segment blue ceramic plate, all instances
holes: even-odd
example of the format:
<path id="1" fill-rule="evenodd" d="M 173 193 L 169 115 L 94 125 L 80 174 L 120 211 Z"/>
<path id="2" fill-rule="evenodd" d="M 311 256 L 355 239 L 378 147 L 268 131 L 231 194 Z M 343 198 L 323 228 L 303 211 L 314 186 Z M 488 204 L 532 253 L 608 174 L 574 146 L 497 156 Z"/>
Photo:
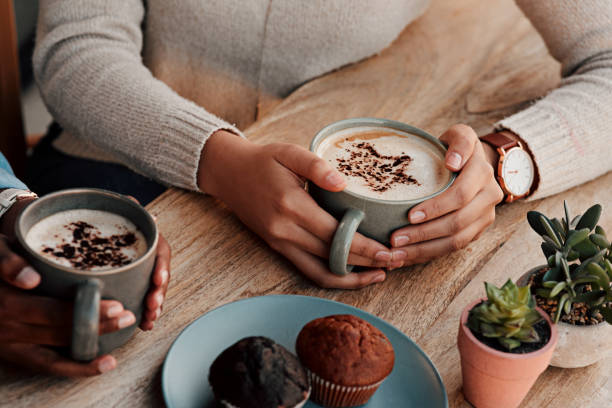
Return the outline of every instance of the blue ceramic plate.
<path id="1" fill-rule="evenodd" d="M 224 305 L 205 314 L 186 327 L 171 346 L 164 363 L 162 375 L 162 387 L 166 405 L 170 408 L 215 408 L 213 395 L 207 379 L 210 365 L 223 350 L 244 337 L 259 335 L 269 337 L 294 353 L 294 343 L 299 332 L 304 325 L 315 318 L 335 314 L 352 314 L 364 319 L 382 331 L 389 339 L 394 347 L 396 358 L 393 371 L 366 405 L 370 408 L 448 407 L 445 388 L 435 367 L 423 351 L 408 337 L 388 323 L 362 310 L 334 301 L 313 297 L 290 295 L 272 295 L 245 299 Z M 305 407 L 314 408 L 319 406 L 309 401 Z"/>

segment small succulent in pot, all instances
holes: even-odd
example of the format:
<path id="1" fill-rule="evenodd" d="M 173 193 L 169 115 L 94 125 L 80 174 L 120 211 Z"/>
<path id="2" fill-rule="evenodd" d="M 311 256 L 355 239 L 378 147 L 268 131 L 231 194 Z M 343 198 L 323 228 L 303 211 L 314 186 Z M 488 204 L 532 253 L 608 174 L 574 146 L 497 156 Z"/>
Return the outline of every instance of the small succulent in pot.
<path id="1" fill-rule="evenodd" d="M 471 310 L 468 316 L 467 325 L 474 333 L 478 333 L 485 337 L 497 339 L 500 345 L 509 351 L 518 347 L 523 343 L 534 343 L 541 340 L 533 325 L 542 320 L 542 316 L 535 310 L 535 301 L 531 295 L 529 286 L 519 287 L 509 279 L 500 289 L 485 281 L 487 299 Z"/>
<path id="2" fill-rule="evenodd" d="M 542 236 L 543 240 L 541 247 L 547 261 L 548 268 L 537 283 L 535 294 L 541 299 L 549 299 L 557 302 L 553 317 L 556 324 L 564 315 L 569 316 L 574 307 L 587 308 L 593 322 L 604 320 L 612 324 L 612 288 L 610 284 L 612 277 L 612 247 L 603 228 L 597 225 L 602 211 L 601 205 L 597 204 L 589 208 L 584 214 L 571 218 L 568 206 L 564 201 L 565 216 L 560 220 L 556 218 L 551 219 L 539 212 L 531 211 L 527 214 L 528 221 L 533 230 Z"/>

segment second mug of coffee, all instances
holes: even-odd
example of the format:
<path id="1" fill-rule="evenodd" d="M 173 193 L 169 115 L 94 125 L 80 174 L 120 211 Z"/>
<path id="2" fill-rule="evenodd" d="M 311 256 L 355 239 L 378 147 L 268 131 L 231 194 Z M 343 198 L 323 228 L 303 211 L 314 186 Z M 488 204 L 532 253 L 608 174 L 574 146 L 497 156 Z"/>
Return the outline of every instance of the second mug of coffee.
<path id="1" fill-rule="evenodd" d="M 346 275 L 352 268 L 347 263 L 353 237 L 356 231 L 389 246 L 391 232 L 408 224 L 408 212 L 412 207 L 445 191 L 454 181 L 456 174 L 446 169 L 445 164 L 446 148 L 439 140 L 422 130 L 400 122 L 376 118 L 353 118 L 335 122 L 320 130 L 311 142 L 310 150 L 333 165 L 347 179 L 347 187 L 341 192 L 331 192 L 320 188 L 313 183 L 309 183 L 309 193 L 320 206 L 340 221 L 332 242 L 329 259 L 329 265 L 332 272 L 338 275 Z"/>

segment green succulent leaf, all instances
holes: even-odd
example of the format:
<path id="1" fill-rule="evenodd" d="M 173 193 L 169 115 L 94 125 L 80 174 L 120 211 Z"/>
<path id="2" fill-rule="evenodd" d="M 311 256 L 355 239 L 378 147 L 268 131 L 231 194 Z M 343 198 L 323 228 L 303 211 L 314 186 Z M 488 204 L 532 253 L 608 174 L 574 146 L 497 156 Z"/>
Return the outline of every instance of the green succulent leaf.
<path id="1" fill-rule="evenodd" d="M 500 344 L 508 350 L 511 350 L 515 348 L 520 346 L 521 342 L 517 340 L 509 338 L 499 338 L 498 340 Z"/>
<path id="2" fill-rule="evenodd" d="M 584 240 L 573 246 L 573 249 L 577 251 L 580 255 L 580 259 L 583 260 L 593 256 L 599 251 L 599 248 L 589 240 Z"/>
<path id="3" fill-rule="evenodd" d="M 565 303 L 563 309 L 565 314 L 570 314 L 572 306 L 572 304 L 571 300 L 568 299 Z"/>
<path id="4" fill-rule="evenodd" d="M 594 233 L 589 236 L 590 241 L 596 245 L 600 248 L 608 248 L 610 247 L 610 243 L 606 238 L 605 236 L 600 234 Z"/>
<path id="5" fill-rule="evenodd" d="M 558 295 L 567 285 L 567 283 L 565 282 L 558 282 L 551 291 L 550 293 L 550 297 L 552 298 Z"/>
<path id="6" fill-rule="evenodd" d="M 550 298 L 550 296 L 551 290 L 549 289 L 540 288 L 536 288 L 535 294 L 541 298 Z"/>
<path id="7" fill-rule="evenodd" d="M 544 281 L 546 282 L 542 282 L 542 286 L 545 288 L 551 289 L 555 287 L 556 286 L 558 282 L 554 281 Z"/>
<path id="8" fill-rule="evenodd" d="M 587 265 L 586 269 L 590 275 L 597 277 L 599 285 L 603 288 L 608 288 L 610 285 L 610 280 L 606 272 L 599 264 L 595 263 L 591 263 Z"/>
<path id="9" fill-rule="evenodd" d="M 576 215 L 572 220 L 570 224 L 570 229 L 575 229 L 578 223 L 580 222 L 582 215 Z"/>
<path id="10" fill-rule="evenodd" d="M 515 338 L 521 341 L 521 342 L 530 343 L 536 342 L 540 341 L 540 337 L 537 332 L 533 327 L 528 327 L 530 328 L 525 328 L 520 330 L 516 335 L 515 333 Z"/>
<path id="11" fill-rule="evenodd" d="M 574 278 L 583 277 L 586 273 L 586 266 L 592 263 L 597 263 L 603 260 L 607 250 L 601 250 L 589 258 L 581 262 L 581 264 L 574 270 L 573 275 Z"/>
<path id="12" fill-rule="evenodd" d="M 528 222 L 533 230 L 540 235 L 545 235 L 546 231 L 543 227 L 540 220 L 540 217 L 544 217 L 547 218 L 545 215 L 537 211 L 529 211 L 527 214 L 527 218 Z"/>
<path id="13" fill-rule="evenodd" d="M 559 320 L 566 304 L 567 301 L 568 303 L 569 295 L 566 293 L 561 296 L 561 297 L 558 301 L 557 309 L 555 313 L 554 320 L 556 324 Z"/>
<path id="14" fill-rule="evenodd" d="M 546 217 L 541 215 L 540 220 L 540 221 L 542 225 L 546 232 L 546 234 L 544 237 L 548 236 L 552 241 L 555 246 L 560 249 L 562 248 L 561 239 L 560 237 L 554 229 L 552 222 Z"/>
<path id="15" fill-rule="evenodd" d="M 571 220 L 569 215 L 570 213 L 569 206 L 566 200 L 564 200 L 564 205 L 565 219 L 564 219 L 566 227 L 566 231 L 570 231 L 571 229 L 570 224 Z"/>
<path id="16" fill-rule="evenodd" d="M 576 229 L 588 228 L 589 230 L 593 230 L 596 226 L 599 220 L 602 210 L 602 205 L 596 204 L 591 207 L 583 214 L 581 219 L 576 226 Z"/>
<path id="17" fill-rule="evenodd" d="M 567 252 L 579 243 L 585 240 L 589 237 L 589 230 L 586 228 L 583 229 L 570 231 L 569 235 L 565 243 L 564 248 L 566 252 Z"/>
<path id="18" fill-rule="evenodd" d="M 554 267 L 552 268 L 551 268 L 544 274 L 542 278 L 543 282 L 554 281 L 556 282 L 562 280 L 562 275 L 561 268 L 559 267 Z"/>
<path id="19" fill-rule="evenodd" d="M 612 282 L 612 262 L 609 261 L 611 260 L 605 259 L 602 260 L 603 263 L 609 278 Z"/>
<path id="20" fill-rule="evenodd" d="M 566 231 L 564 226 L 558 218 L 553 218 L 551 221 L 553 227 L 558 236 L 562 239 L 566 239 Z"/>
<path id="21" fill-rule="evenodd" d="M 571 262 L 579 258 L 580 254 L 579 252 L 573 249 L 571 249 L 568 254 L 567 257 L 567 261 L 570 262 Z"/>
<path id="22" fill-rule="evenodd" d="M 604 290 L 598 290 L 594 291 L 582 293 L 574 297 L 573 301 L 576 302 L 584 302 L 588 304 L 598 301 L 601 298 L 605 296 L 605 294 L 606 294 Z"/>
<path id="23" fill-rule="evenodd" d="M 548 258 L 549 256 L 553 256 L 556 252 L 556 250 L 555 246 L 547 242 L 542 242 L 541 244 L 541 248 L 544 255 Z"/>
<path id="24" fill-rule="evenodd" d="M 607 238 L 607 236 L 604 229 L 599 225 L 598 224 L 595 228 L 595 233 L 603 236 Z"/>

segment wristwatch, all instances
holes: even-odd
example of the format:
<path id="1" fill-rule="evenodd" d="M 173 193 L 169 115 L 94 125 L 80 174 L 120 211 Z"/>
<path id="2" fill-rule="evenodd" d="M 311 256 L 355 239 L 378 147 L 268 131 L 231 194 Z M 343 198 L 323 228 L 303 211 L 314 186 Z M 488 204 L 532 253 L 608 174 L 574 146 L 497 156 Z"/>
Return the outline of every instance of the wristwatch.
<path id="1" fill-rule="evenodd" d="M 30 191 L 20 189 L 10 188 L 4 190 L 0 192 L 0 217 L 6 213 L 13 205 L 18 199 L 25 198 L 37 198 L 38 196 L 34 193 Z"/>
<path id="2" fill-rule="evenodd" d="M 480 140 L 492 146 L 499 153 L 499 159 L 496 171 L 496 176 L 500 186 L 505 195 L 505 202 L 512 202 L 528 195 L 534 183 L 535 177 L 535 167 L 531 156 L 524 148 L 521 142 L 513 139 L 501 133 L 493 133 L 482 137 L 481 136 Z"/>

